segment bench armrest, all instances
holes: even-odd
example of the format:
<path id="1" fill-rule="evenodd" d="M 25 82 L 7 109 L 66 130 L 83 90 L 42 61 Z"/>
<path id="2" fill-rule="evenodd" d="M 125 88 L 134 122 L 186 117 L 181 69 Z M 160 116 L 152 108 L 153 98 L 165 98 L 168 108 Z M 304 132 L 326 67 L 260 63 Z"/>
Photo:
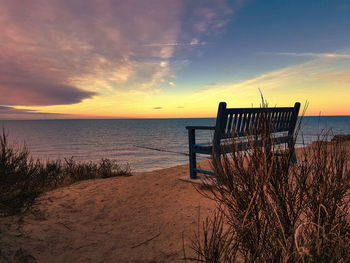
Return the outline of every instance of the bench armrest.
<path id="1" fill-rule="evenodd" d="M 215 130 L 215 126 L 186 126 L 186 129 L 191 130 L 189 129 L 193 129 L 208 130 Z"/>

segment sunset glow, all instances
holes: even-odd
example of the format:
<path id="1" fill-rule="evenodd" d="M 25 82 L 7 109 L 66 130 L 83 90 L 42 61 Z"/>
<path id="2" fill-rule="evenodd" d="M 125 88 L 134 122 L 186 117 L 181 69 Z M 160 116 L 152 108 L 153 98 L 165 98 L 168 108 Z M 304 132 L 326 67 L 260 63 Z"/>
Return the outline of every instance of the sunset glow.
<path id="1" fill-rule="evenodd" d="M 52 0 L 32 1 L 0 0 L 0 119 L 75 118 L 158 118 L 215 117 L 219 101 L 226 101 L 229 107 L 247 107 L 260 105 L 260 89 L 271 106 L 291 106 L 297 101 L 311 103 L 306 115 L 350 115 L 350 6 L 348 1 L 278 1 L 238 0 L 232 1 L 218 0 L 188 1 L 184 0 L 108 1 L 70 1 Z"/>

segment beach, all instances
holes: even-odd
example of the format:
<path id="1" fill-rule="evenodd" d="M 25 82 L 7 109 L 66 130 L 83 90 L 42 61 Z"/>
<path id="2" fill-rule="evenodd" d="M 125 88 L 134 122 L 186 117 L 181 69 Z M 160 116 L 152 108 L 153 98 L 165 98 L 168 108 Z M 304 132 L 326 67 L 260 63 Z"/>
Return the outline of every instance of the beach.
<path id="1" fill-rule="evenodd" d="M 33 210 L 22 217 L 15 217 L 1 218 L 1 251 L 0 262 L 6 262 L 5 257 L 10 257 L 15 261 L 22 257 L 27 259 L 20 262 L 173 262 L 180 261 L 183 256 L 183 235 L 187 256 L 190 255 L 189 239 L 197 228 L 198 214 L 203 219 L 213 211 L 215 206 L 213 202 L 202 197 L 190 183 L 178 179 L 188 175 L 188 165 L 181 165 L 170 168 L 157 170 L 128 177 L 119 177 L 84 181 L 48 192 L 38 198 Z"/>
<path id="2" fill-rule="evenodd" d="M 0 0 L 0 141 L 0 263 L 141 262 L 350 262 L 350 109 L 349 105 L 350 67 L 350 0 L 324 1 L 168 0 L 36 1 Z M 198 179 L 193 179 L 198 172 L 203 172 Z"/>
<path id="3" fill-rule="evenodd" d="M 0 231 L 1 231 L 0 244 L 1 249 L 0 262 L 5 262 L 9 259 L 14 262 L 183 262 L 184 253 L 183 246 L 188 257 L 194 254 L 190 249 L 190 239 L 198 227 L 198 217 L 202 221 L 214 211 L 216 203 L 201 196 L 191 183 L 179 180 L 189 175 L 188 165 L 186 164 L 125 177 L 117 177 L 105 179 L 96 179 L 83 181 L 47 192 L 38 198 L 32 210 L 21 216 L 17 216 L 1 218 Z M 350 141 L 343 142 L 349 152 L 350 146 Z M 201 167 L 208 167 L 208 162 L 201 162 Z M 297 149 L 297 155 L 301 154 L 301 149 Z"/>

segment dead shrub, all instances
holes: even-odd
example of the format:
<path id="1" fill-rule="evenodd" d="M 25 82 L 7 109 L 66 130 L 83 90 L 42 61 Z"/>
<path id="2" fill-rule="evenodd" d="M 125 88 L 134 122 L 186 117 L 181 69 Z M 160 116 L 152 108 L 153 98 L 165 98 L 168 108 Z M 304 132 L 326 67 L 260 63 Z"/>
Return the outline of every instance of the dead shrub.
<path id="1" fill-rule="evenodd" d="M 235 141 L 232 141 L 232 152 L 227 155 L 222 155 L 219 148 L 213 154 L 211 164 L 216 176 L 212 177 L 208 176 L 204 181 L 205 188 L 196 188 L 202 195 L 213 200 L 217 203 L 217 210 L 212 218 L 207 218 L 202 229 L 199 229 L 192 239 L 192 249 L 198 257 L 189 259 L 201 262 L 350 262 L 350 235 L 349 204 L 350 182 L 349 151 L 338 141 L 329 142 L 327 133 L 320 135 L 318 142 L 302 148 L 297 165 L 293 161 L 293 146 L 295 141 L 289 142 L 281 148 L 274 145 L 273 124 L 266 113 L 257 127 L 247 134 L 249 145 L 244 151 L 239 151 Z"/>

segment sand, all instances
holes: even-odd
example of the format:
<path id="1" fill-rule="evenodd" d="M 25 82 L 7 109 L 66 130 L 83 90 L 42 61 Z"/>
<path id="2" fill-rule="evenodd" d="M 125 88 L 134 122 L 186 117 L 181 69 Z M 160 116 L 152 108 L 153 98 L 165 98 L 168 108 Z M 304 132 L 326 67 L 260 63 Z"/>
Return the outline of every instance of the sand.
<path id="1" fill-rule="evenodd" d="M 127 177 L 120 177 L 105 179 L 97 179 L 84 181 L 48 192 L 37 199 L 32 211 L 21 217 L 14 217 L 0 218 L 0 262 L 8 262 L 8 258 L 14 262 L 183 262 L 183 234 L 187 255 L 191 252 L 189 239 L 197 228 L 199 211 L 202 220 L 215 210 L 215 203 L 205 198 L 199 194 L 191 183 L 181 181 L 180 178 L 189 176 L 188 165 L 181 165 L 170 168 L 158 170 Z M 347 149 L 350 149 L 350 141 L 346 141 Z"/>
<path id="2" fill-rule="evenodd" d="M 215 206 L 213 202 L 202 197 L 190 183 L 184 182 L 178 179 L 189 174 L 188 165 L 183 165 L 165 169 L 163 169 L 127 177 L 121 177 L 83 181 L 72 185 L 51 191 L 38 198 L 32 212 L 26 214 L 22 219 L 17 217 L 3 218 L 0 227 L 1 234 L 0 243 L 1 247 L 0 262 L 6 262 L 5 258 L 10 258 L 15 261 L 30 262 L 178 262 L 183 258 L 183 234 L 188 253 L 189 239 L 197 227 L 199 208 L 202 219 L 213 211 Z"/>

